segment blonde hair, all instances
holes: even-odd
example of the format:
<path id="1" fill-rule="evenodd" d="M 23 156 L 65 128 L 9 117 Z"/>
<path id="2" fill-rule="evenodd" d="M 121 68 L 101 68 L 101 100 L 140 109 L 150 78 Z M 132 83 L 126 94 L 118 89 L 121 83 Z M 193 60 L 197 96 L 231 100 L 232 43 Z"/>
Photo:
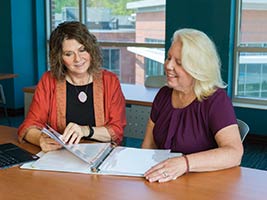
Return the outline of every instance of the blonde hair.
<path id="1" fill-rule="evenodd" d="M 221 62 L 214 43 L 211 40 L 206 34 L 198 30 L 192 29 L 181 29 L 176 31 L 173 35 L 173 42 L 180 40 L 182 44 L 181 57 L 181 61 L 184 68 L 195 80 L 194 91 L 196 95 L 198 100 L 201 101 L 205 99 L 211 95 L 215 92 L 217 88 L 225 88 L 226 84 L 222 80 L 220 71 L 221 67 Z"/>

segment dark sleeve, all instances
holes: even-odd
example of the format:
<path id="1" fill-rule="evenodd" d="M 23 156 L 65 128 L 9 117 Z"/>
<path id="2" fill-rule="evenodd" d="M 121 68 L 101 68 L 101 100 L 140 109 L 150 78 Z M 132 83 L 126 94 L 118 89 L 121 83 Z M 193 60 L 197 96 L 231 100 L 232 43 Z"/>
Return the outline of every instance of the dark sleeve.
<path id="1" fill-rule="evenodd" d="M 233 106 L 231 100 L 223 89 L 218 89 L 209 99 L 208 119 L 209 123 L 209 127 L 214 136 L 221 129 L 233 124 L 237 124 L 236 117 Z"/>

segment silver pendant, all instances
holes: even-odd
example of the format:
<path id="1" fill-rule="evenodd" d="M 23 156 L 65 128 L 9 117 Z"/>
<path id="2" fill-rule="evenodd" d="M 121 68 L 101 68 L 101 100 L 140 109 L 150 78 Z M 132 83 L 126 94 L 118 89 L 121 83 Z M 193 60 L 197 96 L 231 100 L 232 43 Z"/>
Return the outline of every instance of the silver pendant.
<path id="1" fill-rule="evenodd" d="M 78 96 L 79 101 L 82 103 L 86 102 L 87 98 L 87 94 L 83 91 L 81 91 Z"/>

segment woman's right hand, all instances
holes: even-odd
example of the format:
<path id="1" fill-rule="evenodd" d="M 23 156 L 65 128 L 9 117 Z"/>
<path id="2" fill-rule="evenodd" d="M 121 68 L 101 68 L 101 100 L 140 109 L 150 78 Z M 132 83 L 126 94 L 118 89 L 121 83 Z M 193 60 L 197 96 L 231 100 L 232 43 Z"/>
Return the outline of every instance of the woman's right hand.
<path id="1" fill-rule="evenodd" d="M 40 139 L 40 146 L 43 152 L 45 152 L 57 150 L 61 148 L 62 148 L 62 146 L 54 140 L 45 134 L 41 134 Z"/>

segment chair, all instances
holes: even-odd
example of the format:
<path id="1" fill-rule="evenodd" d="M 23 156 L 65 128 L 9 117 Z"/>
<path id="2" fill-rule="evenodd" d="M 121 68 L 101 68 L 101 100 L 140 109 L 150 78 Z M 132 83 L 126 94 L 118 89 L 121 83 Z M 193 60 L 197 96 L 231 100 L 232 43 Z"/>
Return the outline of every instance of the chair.
<path id="1" fill-rule="evenodd" d="M 9 125 L 11 125 L 10 118 L 9 120 L 6 104 L 6 100 L 3 88 L 3 87 L 0 83 L 0 105 L 3 107 L 5 116 L 7 119 Z"/>
<path id="2" fill-rule="evenodd" d="M 164 75 L 161 75 L 157 76 L 148 76 L 145 81 L 145 84 L 143 84 L 147 87 L 150 87 L 159 88 L 165 85 L 166 83 L 166 76 Z"/>
<path id="3" fill-rule="evenodd" d="M 241 141 L 243 142 L 245 138 L 249 131 L 249 126 L 243 121 L 239 119 L 237 119 L 237 121 L 241 137 Z"/>

